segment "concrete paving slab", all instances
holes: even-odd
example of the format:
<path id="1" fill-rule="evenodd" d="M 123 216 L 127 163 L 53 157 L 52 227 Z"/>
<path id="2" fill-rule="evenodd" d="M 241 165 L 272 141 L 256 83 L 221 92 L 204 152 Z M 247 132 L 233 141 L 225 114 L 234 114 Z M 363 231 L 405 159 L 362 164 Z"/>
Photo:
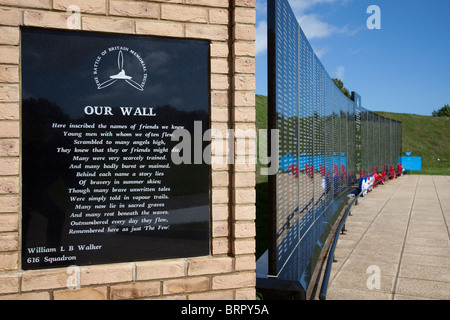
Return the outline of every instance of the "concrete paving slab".
<path id="1" fill-rule="evenodd" d="M 438 176 L 407 176 L 389 181 L 386 185 L 380 186 L 359 201 L 358 206 L 352 207 L 352 216 L 348 218 L 346 225 L 347 233 L 341 236 L 335 254 L 339 261 L 333 265 L 327 299 L 345 300 L 350 299 L 403 300 L 450 299 L 450 177 Z M 368 282 L 370 277 L 379 277 L 381 289 L 369 290 Z M 379 273 L 370 274 L 367 268 L 377 266 Z"/>
<path id="2" fill-rule="evenodd" d="M 406 244 L 404 248 L 404 253 L 406 254 L 408 253 L 413 254 L 437 256 L 446 256 L 450 257 L 450 248 L 447 246 L 432 246 L 414 245 L 410 245 Z"/>
<path id="3" fill-rule="evenodd" d="M 359 290 L 344 288 L 334 288 L 334 287 L 329 290 L 327 295 L 329 300 L 392 300 L 392 294 L 373 290 L 371 291 L 364 290 Z"/>
<path id="4" fill-rule="evenodd" d="M 402 265 L 399 271 L 399 277 L 406 278 L 413 278 L 420 279 L 437 281 L 448 282 L 448 288 L 450 291 L 450 269 L 444 266 L 437 266 L 414 264 L 402 264 Z"/>
<path id="5" fill-rule="evenodd" d="M 419 236 L 413 236 L 411 237 L 407 237 L 406 240 L 405 244 L 414 245 L 420 245 L 436 247 L 448 247 L 448 243 L 439 239 L 428 238 L 424 238 Z"/>
<path id="6" fill-rule="evenodd" d="M 449 267 L 450 265 L 450 257 L 446 256 L 439 256 L 427 255 L 408 253 L 404 253 L 402 256 L 402 264 L 416 264 L 425 265 L 438 266 Z"/>
<path id="7" fill-rule="evenodd" d="M 436 281 L 421 279 L 405 278 L 399 277 L 395 291 L 395 294 L 405 295 L 428 298 L 450 300 L 450 293 L 449 286 L 448 282 Z"/>
<path id="8" fill-rule="evenodd" d="M 352 257 L 352 258 L 347 259 L 342 267 L 342 271 L 343 270 L 349 271 L 357 273 L 367 273 L 368 268 L 372 266 L 377 265 L 380 269 L 380 273 L 384 275 L 391 276 L 396 276 L 398 271 L 399 264 L 390 262 L 381 262 L 372 258 L 364 259 Z"/>
<path id="9" fill-rule="evenodd" d="M 373 291 L 377 291 L 385 293 L 393 293 L 394 287 L 395 277 L 381 274 L 379 281 L 379 288 L 375 287 L 377 286 L 373 280 L 372 273 L 362 273 L 344 270 L 341 270 L 336 276 L 333 282 L 339 286 L 337 287 L 343 288 L 352 289 L 370 292 Z"/>

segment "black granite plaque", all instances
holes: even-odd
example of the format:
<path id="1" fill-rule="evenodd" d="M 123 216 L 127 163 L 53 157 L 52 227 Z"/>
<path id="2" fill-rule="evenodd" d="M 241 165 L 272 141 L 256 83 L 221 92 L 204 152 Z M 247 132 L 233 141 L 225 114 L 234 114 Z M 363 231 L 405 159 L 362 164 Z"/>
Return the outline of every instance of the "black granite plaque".
<path id="1" fill-rule="evenodd" d="M 210 240 L 210 166 L 193 151 L 205 149 L 207 143 L 202 140 L 203 134 L 209 127 L 209 42 L 205 41 L 28 28 L 21 28 L 22 65 L 22 147 L 23 211 L 22 269 L 32 269 L 200 256 L 209 254 Z M 174 131 L 181 128 L 193 136 L 191 141 L 174 140 Z M 172 161 L 175 157 L 185 159 L 182 163 Z"/>

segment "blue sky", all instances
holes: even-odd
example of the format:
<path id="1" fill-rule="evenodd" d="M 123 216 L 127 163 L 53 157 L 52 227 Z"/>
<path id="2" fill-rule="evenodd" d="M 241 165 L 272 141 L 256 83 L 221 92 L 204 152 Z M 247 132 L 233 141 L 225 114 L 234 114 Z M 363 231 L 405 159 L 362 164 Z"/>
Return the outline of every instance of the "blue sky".
<path id="1" fill-rule="evenodd" d="M 369 110 L 428 115 L 446 104 L 450 104 L 450 1 L 445 0 L 288 0 L 302 28 L 330 76 L 342 79 L 346 87 L 351 91 L 355 91 L 362 96 L 362 105 Z M 267 46 L 266 42 L 267 0 L 256 0 L 257 23 L 256 94 L 267 95 Z M 366 21 L 372 16 L 366 12 L 369 5 L 376 5 L 380 8 L 381 18 L 381 29 L 369 30 Z"/>

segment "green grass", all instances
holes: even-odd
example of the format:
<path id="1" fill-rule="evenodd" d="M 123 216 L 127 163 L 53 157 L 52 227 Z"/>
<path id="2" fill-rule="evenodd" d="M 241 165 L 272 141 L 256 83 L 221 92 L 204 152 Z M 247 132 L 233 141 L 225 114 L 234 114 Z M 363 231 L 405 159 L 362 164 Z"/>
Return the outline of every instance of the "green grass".
<path id="1" fill-rule="evenodd" d="M 450 119 L 447 117 L 440 117 L 424 116 L 412 114 L 405 114 L 382 112 L 375 112 L 378 114 L 402 122 L 402 155 L 406 151 L 411 151 L 413 156 L 422 157 L 422 171 L 418 172 L 409 172 L 412 174 L 444 175 L 450 175 Z"/>

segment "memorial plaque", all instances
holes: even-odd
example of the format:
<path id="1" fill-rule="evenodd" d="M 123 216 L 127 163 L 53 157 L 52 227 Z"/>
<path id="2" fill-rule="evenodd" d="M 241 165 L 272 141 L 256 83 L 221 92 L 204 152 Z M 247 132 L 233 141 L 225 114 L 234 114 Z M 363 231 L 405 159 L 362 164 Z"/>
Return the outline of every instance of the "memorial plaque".
<path id="1" fill-rule="evenodd" d="M 22 177 L 23 181 L 22 220 L 22 269 L 33 269 L 188 257 L 208 255 L 210 248 L 210 167 L 205 159 L 199 159 L 198 150 L 202 151 L 207 145 L 202 138 L 209 125 L 209 41 L 204 41 L 70 31 L 48 30 L 34 28 L 21 28 L 22 65 Z M 178 142 L 174 132 L 179 129 L 186 133 Z M 192 139 L 187 141 L 188 133 Z"/>

